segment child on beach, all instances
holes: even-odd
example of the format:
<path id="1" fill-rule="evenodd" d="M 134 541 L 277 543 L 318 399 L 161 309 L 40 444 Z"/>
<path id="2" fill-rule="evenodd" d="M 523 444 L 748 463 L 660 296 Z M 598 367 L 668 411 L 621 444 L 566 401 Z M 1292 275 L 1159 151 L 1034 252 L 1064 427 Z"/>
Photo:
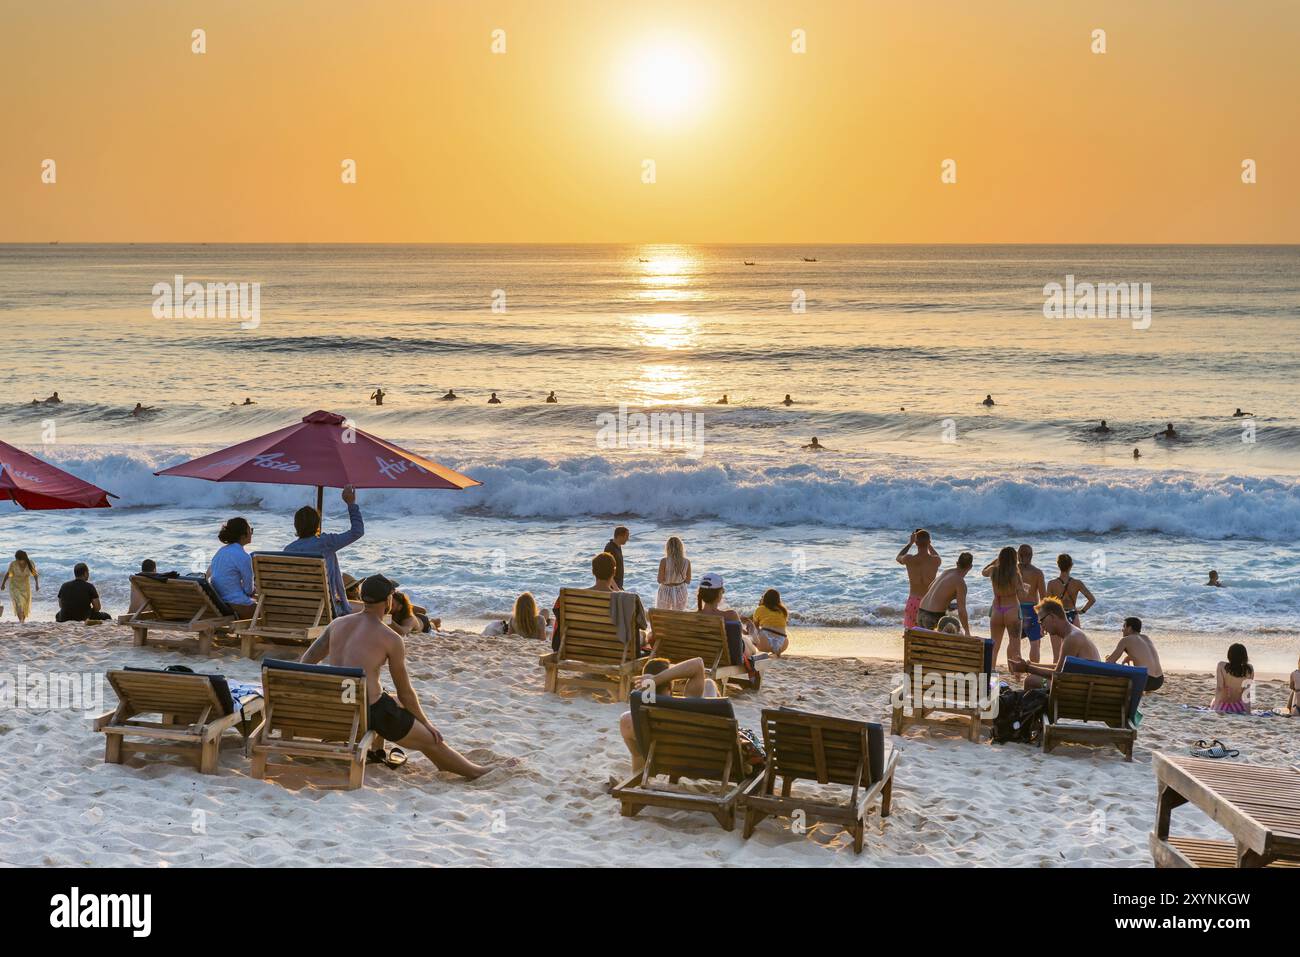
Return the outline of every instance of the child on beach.
<path id="1" fill-rule="evenodd" d="M 12 598 L 14 612 L 20 623 L 25 622 L 30 613 L 32 588 L 34 582 L 35 591 L 39 592 L 39 573 L 25 551 L 19 549 L 0 582 L 0 591 L 8 587 Z"/>

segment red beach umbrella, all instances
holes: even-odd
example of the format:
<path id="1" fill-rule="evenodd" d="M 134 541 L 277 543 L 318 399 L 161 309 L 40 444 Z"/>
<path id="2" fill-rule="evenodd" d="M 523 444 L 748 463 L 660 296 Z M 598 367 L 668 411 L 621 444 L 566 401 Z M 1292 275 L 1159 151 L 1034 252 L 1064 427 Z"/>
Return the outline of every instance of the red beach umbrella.
<path id="1" fill-rule="evenodd" d="M 0 442 L 0 500 L 12 500 L 24 509 L 43 510 L 111 507 L 108 499 L 118 497 L 8 444 Z"/>
<path id="2" fill-rule="evenodd" d="M 317 486 L 317 511 L 322 509 L 324 487 L 440 489 L 465 489 L 482 483 L 348 425 L 342 415 L 317 410 L 293 425 L 161 471 L 156 475 L 188 477 L 214 481 Z"/>

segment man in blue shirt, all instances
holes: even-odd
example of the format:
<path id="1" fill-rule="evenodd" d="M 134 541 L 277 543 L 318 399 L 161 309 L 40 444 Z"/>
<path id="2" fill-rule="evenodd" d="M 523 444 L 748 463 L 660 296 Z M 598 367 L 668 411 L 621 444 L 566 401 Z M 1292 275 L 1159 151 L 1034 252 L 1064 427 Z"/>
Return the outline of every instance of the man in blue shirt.
<path id="1" fill-rule="evenodd" d="M 342 499 L 347 505 L 351 524 L 348 532 L 324 534 L 320 533 L 321 516 L 313 507 L 305 506 L 297 511 L 294 518 L 295 528 L 299 537 L 283 549 L 284 553 L 320 557 L 324 558 L 336 617 L 353 613 L 345 594 L 345 589 L 336 552 L 360 539 L 365 534 L 361 512 L 356 502 L 356 491 L 350 486 L 342 490 Z"/>

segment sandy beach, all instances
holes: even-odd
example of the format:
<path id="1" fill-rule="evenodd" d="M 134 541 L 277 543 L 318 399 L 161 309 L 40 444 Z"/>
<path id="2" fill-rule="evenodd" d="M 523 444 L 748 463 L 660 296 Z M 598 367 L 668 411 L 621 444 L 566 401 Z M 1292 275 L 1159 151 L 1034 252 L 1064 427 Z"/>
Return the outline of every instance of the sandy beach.
<path id="1" fill-rule="evenodd" d="M 795 835 L 788 821 L 765 820 L 749 841 L 720 829 L 710 817 L 655 809 L 625 820 L 607 790 L 610 779 L 628 772 L 628 758 L 616 727 L 623 705 L 592 693 L 543 694 L 536 645 L 457 632 L 407 642 L 413 683 L 431 717 L 451 743 L 479 761 L 515 756 L 518 765 L 470 783 L 437 771 L 419 754 L 398 771 L 371 765 L 363 789 L 349 792 L 319 785 L 288 769 L 269 781 L 253 780 L 241 748 L 224 748 L 217 776 L 204 776 L 175 758 L 133 757 L 121 766 L 103 764 L 103 737 L 91 731 L 90 715 L 77 711 L 9 709 L 0 717 L 0 865 L 136 866 L 643 865 L 1150 867 L 1147 839 L 1155 811 L 1152 751 L 1184 753 L 1199 739 L 1219 738 L 1241 752 L 1238 761 L 1280 765 L 1295 761 L 1295 727 L 1288 718 L 1245 717 L 1188 711 L 1182 705 L 1208 703 L 1214 686 L 1210 674 L 1172 674 L 1160 692 L 1145 699 L 1134 762 L 1128 765 L 1117 751 L 1066 745 L 1046 757 L 1035 746 L 971 744 L 954 733 L 917 731 L 888 741 L 902 750 L 891 813 L 882 832 L 876 818 L 860 857 L 841 828 L 825 824 Z M 118 666 L 163 667 L 177 663 L 240 680 L 259 680 L 259 665 L 228 649 L 208 660 L 187 652 L 132 648 L 126 628 L 32 623 L 0 625 L 0 673 L 99 673 Z M 757 727 L 760 708 L 788 706 L 888 723 L 888 693 L 899 665 L 874 658 L 791 657 L 773 665 L 761 690 L 733 697 L 742 726 Z M 1182 832 L 1215 836 L 1214 826 L 1193 810 L 1174 814 Z M 1282 707 L 1286 695 L 1279 682 L 1261 682 L 1259 706 Z M 103 711 L 115 704 L 105 682 Z"/>

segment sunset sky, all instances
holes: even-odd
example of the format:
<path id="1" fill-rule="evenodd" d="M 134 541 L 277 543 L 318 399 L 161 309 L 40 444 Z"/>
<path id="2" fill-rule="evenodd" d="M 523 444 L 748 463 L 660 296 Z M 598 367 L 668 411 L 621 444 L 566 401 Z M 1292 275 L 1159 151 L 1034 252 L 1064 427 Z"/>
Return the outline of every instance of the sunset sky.
<path id="1" fill-rule="evenodd" d="M 232 0 L 0 1 L 0 241 L 419 242 L 1300 242 L 1299 4 L 1291 0 L 1122 0 L 1059 4 L 1028 0 L 621 2 L 589 0 L 382 0 Z M 957 184 L 939 181 L 944 159 L 957 161 Z M 345 158 L 357 163 L 356 185 L 339 181 Z M 1258 163 L 1258 183 L 1242 184 L 1241 163 Z M 190 52 L 195 28 L 206 30 L 207 53 Z M 45 159 L 58 164 L 55 185 L 40 182 Z M 1096 28 L 1106 30 L 1106 54 L 1090 52 Z M 807 53 L 790 50 L 795 29 L 806 31 Z M 505 30 L 506 53 L 492 53 L 493 29 Z M 645 159 L 655 161 L 656 183 L 641 182 Z"/>

